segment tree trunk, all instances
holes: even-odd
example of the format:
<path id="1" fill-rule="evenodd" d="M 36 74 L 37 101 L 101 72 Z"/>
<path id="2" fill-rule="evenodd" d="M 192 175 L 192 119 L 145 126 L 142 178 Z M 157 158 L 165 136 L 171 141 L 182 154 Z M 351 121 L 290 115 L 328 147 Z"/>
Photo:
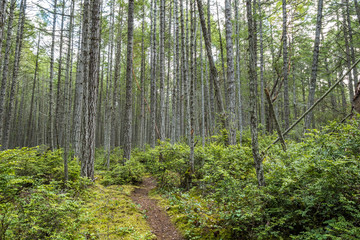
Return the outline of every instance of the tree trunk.
<path id="1" fill-rule="evenodd" d="M 34 132 L 32 130 L 33 116 L 34 98 L 36 85 L 38 72 L 39 60 L 40 41 L 41 37 L 41 31 L 39 31 L 38 41 L 37 46 L 37 52 L 35 64 L 35 69 L 32 87 L 32 91 L 30 104 L 29 119 L 28 117 L 26 136 L 25 134 L 24 142 L 23 146 L 31 146 L 31 142 L 32 138 L 31 134 Z"/>
<path id="2" fill-rule="evenodd" d="M 265 182 L 262 161 L 259 151 L 258 144 L 258 136 L 257 123 L 256 108 L 257 100 L 255 84 L 256 78 L 255 70 L 256 65 L 255 54 L 256 54 L 255 49 L 255 40 L 254 36 L 255 32 L 252 13 L 252 5 L 251 0 L 246 0 L 246 4 L 248 23 L 249 55 L 250 59 L 249 60 L 249 75 L 250 81 L 249 85 L 250 95 L 250 124 L 252 144 L 252 149 L 257 177 L 259 187 L 265 186 Z"/>
<path id="3" fill-rule="evenodd" d="M 160 72 L 160 82 L 159 96 L 160 100 L 160 109 L 159 113 L 160 113 L 159 119 L 160 125 L 160 140 L 163 141 L 165 140 L 165 100 L 164 102 L 165 97 L 164 93 L 165 71 L 165 0 L 160 0 L 160 28 L 159 26 L 160 34 L 160 40 L 159 44 L 160 58 L 159 64 Z"/>
<path id="4" fill-rule="evenodd" d="M 84 92 L 86 85 L 84 81 L 86 74 L 87 76 L 88 53 L 89 23 L 89 19 L 90 5 L 89 0 L 84 0 L 83 7 L 83 15 L 81 47 L 80 52 L 79 62 L 77 66 L 77 71 L 75 91 L 74 114 L 73 124 L 74 138 L 74 157 L 81 158 L 83 146 L 82 144 L 83 136 L 82 130 L 83 128 L 82 120 L 84 116 L 83 114 L 85 94 Z"/>
<path id="5" fill-rule="evenodd" d="M 0 140 L 3 144 L 3 133 L 4 127 L 3 127 L 5 116 L 4 112 L 5 112 L 6 101 L 5 97 L 6 93 L 6 86 L 8 77 L 9 59 L 10 57 L 12 33 L 13 27 L 12 27 L 14 15 L 14 11 L 16 6 L 16 2 L 15 0 L 11 0 L 10 7 L 10 11 L 8 20 L 7 33 L 6 43 L 4 57 L 3 61 L 2 80 L 1 84 L 0 101 Z M 4 146 L 1 147 L 4 149 Z"/>
<path id="6" fill-rule="evenodd" d="M 151 103 L 150 120 L 150 146 L 154 148 L 155 146 L 156 137 L 155 133 L 156 127 L 156 15 L 157 17 L 156 10 L 156 6 L 157 0 L 153 0 L 153 9 L 152 28 L 152 32 L 151 30 L 152 38 L 151 69 L 151 80 L 150 99 Z"/>
<path id="7" fill-rule="evenodd" d="M 286 130 L 289 126 L 289 118 L 290 114 L 289 103 L 289 97 L 288 76 L 288 59 L 287 38 L 287 17 L 286 0 L 282 0 L 283 18 L 283 33 L 282 37 L 283 41 L 283 73 L 284 93 L 284 111 L 285 128 Z"/>
<path id="8" fill-rule="evenodd" d="M 316 29 L 314 47 L 313 54 L 312 71 L 310 81 L 309 93 L 308 102 L 308 108 L 314 104 L 315 100 L 316 80 L 317 76 L 317 72 L 319 55 L 320 41 L 320 37 L 322 21 L 322 16 L 323 0 L 318 0 L 318 5 L 317 18 Z M 313 112 L 309 113 L 311 114 L 308 114 L 305 120 L 305 129 L 309 129 L 310 127 L 314 117 Z"/>
<path id="9" fill-rule="evenodd" d="M 196 0 L 197 2 L 198 10 L 204 38 L 210 69 L 211 73 L 210 76 L 214 85 L 215 94 L 217 101 L 218 107 L 220 112 L 224 115 L 224 107 L 218 80 L 218 73 L 214 62 L 211 48 L 211 44 L 209 34 L 206 27 L 203 9 L 202 2 L 201 0 Z"/>
<path id="10" fill-rule="evenodd" d="M 22 0 L 20 8 L 20 13 L 17 33 L 15 53 L 13 70 L 11 86 L 9 99 L 8 110 L 7 114 L 2 117 L 6 116 L 6 120 L 5 118 L 3 119 L 4 127 L 3 132 L 4 130 L 3 137 L 3 147 L 4 149 L 8 149 L 9 145 L 9 138 L 10 126 L 14 121 L 13 119 L 15 114 L 13 114 L 14 106 L 15 92 L 17 84 L 18 85 L 17 81 L 21 56 L 23 36 L 24 25 L 25 21 L 26 1 L 27 0 Z"/>
<path id="11" fill-rule="evenodd" d="M 132 73 L 133 63 L 132 59 L 133 49 L 133 41 L 134 19 L 134 0 L 129 0 L 128 11 L 128 32 L 127 55 L 127 59 L 126 82 L 126 101 L 125 114 L 124 135 L 125 139 L 124 148 L 124 159 L 129 161 L 131 154 L 132 132 Z"/>
<path id="12" fill-rule="evenodd" d="M 228 90 L 227 88 L 228 102 L 229 126 L 229 145 L 236 145 L 236 119 L 235 104 L 236 98 L 235 89 L 234 72 L 233 53 L 232 30 L 231 4 L 230 0 L 225 0 L 225 17 L 226 21 L 225 25 L 226 29 L 226 39 L 227 61 L 227 78 L 228 84 L 227 82 Z"/>

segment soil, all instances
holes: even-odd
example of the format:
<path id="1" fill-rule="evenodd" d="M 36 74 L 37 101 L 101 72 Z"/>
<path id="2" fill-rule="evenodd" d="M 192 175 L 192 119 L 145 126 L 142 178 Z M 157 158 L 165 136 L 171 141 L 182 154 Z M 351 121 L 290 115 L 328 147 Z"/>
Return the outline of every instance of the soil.
<path id="1" fill-rule="evenodd" d="M 158 240 L 182 240 L 184 239 L 171 221 L 170 217 L 167 214 L 164 210 L 157 205 L 157 200 L 149 198 L 148 194 L 150 190 L 154 189 L 156 186 L 156 181 L 151 177 L 149 178 L 145 178 L 142 183 L 140 187 L 135 189 L 131 196 L 132 199 L 135 203 L 140 205 L 142 210 L 144 210 L 147 217 L 147 221 L 152 229 L 153 234 L 155 234 Z"/>

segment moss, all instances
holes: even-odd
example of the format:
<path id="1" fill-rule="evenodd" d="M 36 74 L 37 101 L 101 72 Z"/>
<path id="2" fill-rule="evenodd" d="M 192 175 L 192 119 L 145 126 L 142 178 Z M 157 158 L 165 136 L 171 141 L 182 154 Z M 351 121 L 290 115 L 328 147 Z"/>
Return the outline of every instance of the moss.
<path id="1" fill-rule="evenodd" d="M 122 185 L 123 186 L 116 185 L 108 187 L 104 187 L 98 184 L 96 184 L 90 188 L 90 196 L 83 208 L 83 210 L 86 214 L 84 216 L 86 222 L 80 230 L 85 239 L 122 239 L 126 240 L 145 239 L 155 239 L 155 236 L 151 232 L 151 230 L 146 221 L 143 214 L 139 211 L 137 207 L 132 201 L 130 197 L 131 192 L 134 190 L 134 186 Z"/>

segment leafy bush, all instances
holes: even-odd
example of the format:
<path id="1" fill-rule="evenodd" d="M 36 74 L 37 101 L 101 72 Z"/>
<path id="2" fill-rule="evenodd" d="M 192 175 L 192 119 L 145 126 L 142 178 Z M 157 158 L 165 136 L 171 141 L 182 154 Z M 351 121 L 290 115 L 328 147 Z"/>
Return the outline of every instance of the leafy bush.
<path id="1" fill-rule="evenodd" d="M 264 160 L 264 169 L 267 186 L 258 189 L 250 145 L 249 136 L 245 133 L 241 145 L 226 147 L 223 142 L 224 132 L 215 142 L 207 144 L 204 148 L 198 145 L 195 149 L 195 159 L 196 171 L 193 177 L 193 189 L 188 193 L 177 184 L 178 180 L 183 181 L 188 169 L 189 148 L 183 144 L 162 143 L 154 149 L 149 149 L 145 152 L 136 154 L 136 158 L 145 164 L 148 170 L 158 178 L 163 191 L 168 192 L 168 209 L 189 239 L 349 239 L 360 239 L 360 137 L 359 122 L 354 121 L 346 125 L 331 123 L 320 131 L 314 130 L 307 135 L 303 142 L 287 141 L 287 152 L 283 152 L 277 144 L 270 150 Z M 265 148 L 276 136 L 267 136 L 260 139 L 260 147 Z M 173 183 L 170 176 L 176 177 Z"/>
<path id="2" fill-rule="evenodd" d="M 145 167 L 138 161 L 133 159 L 133 158 L 127 161 L 126 161 L 124 165 L 119 165 L 110 171 L 106 172 L 103 179 L 102 178 L 101 184 L 106 185 L 104 186 L 112 185 L 116 185 L 129 184 L 133 183 L 134 184 L 138 183 L 142 181 L 142 178 L 145 172 Z"/>
<path id="3" fill-rule="evenodd" d="M 74 239 L 79 238 L 77 231 L 81 221 L 81 201 L 77 197 L 83 194 L 85 190 L 85 186 L 89 184 L 88 180 L 80 178 L 80 169 L 76 161 L 69 162 L 69 182 L 63 183 L 63 162 L 61 150 L 51 151 L 44 151 L 39 148 L 23 148 L 21 149 L 13 149 L 0 152 L 0 239 Z"/>

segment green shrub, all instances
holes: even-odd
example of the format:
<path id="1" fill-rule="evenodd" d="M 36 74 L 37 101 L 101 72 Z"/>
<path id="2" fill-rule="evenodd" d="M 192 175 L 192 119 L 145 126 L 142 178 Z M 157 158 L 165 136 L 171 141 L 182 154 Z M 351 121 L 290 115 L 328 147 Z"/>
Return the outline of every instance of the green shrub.
<path id="1" fill-rule="evenodd" d="M 114 168 L 114 169 L 110 171 L 105 173 L 104 177 L 100 183 L 106 186 L 111 185 L 134 184 L 138 183 L 142 181 L 142 178 L 145 172 L 145 167 L 138 161 L 131 158 L 130 160 L 126 161 L 124 165 L 119 165 Z"/>

